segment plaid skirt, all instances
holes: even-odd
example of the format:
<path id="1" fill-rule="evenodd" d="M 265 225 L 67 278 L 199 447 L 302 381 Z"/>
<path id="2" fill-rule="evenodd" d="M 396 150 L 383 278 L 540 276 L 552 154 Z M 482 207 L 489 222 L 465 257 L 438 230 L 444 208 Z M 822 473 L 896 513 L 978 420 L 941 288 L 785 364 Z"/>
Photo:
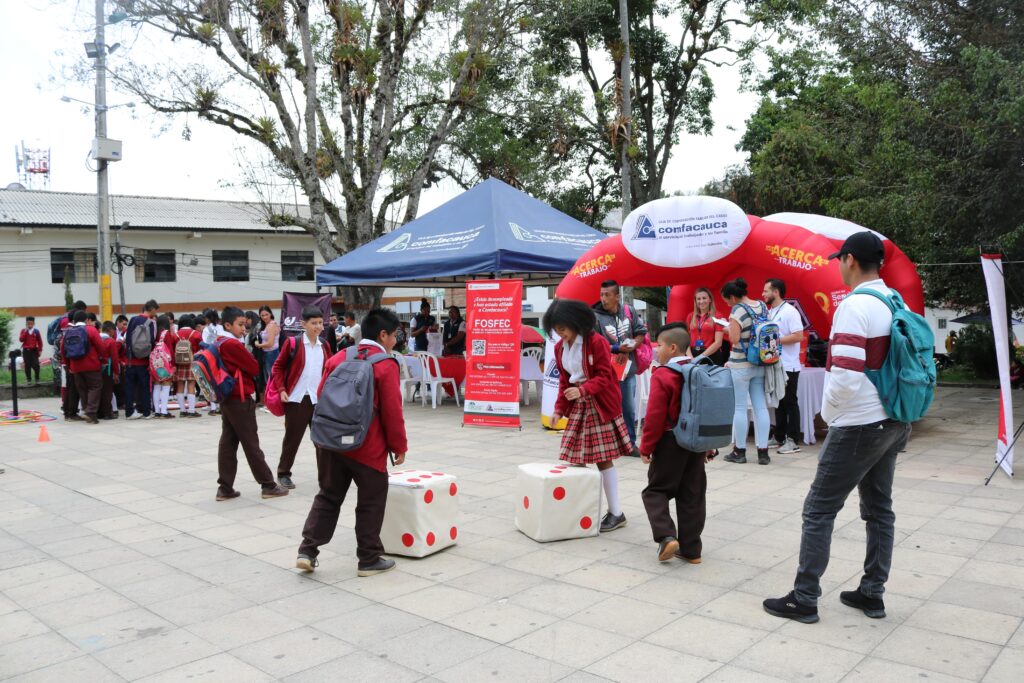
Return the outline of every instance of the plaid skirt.
<path id="1" fill-rule="evenodd" d="M 176 365 L 175 369 L 174 378 L 175 381 L 180 382 L 193 381 L 194 379 L 192 372 L 192 367 L 189 365 Z"/>
<path id="2" fill-rule="evenodd" d="M 585 395 L 576 400 L 568 417 L 568 424 L 562 436 L 559 459 L 574 464 L 592 464 L 609 461 L 629 454 L 632 450 L 627 427 L 621 414 L 609 422 L 602 423 L 596 404 L 591 396 Z"/>

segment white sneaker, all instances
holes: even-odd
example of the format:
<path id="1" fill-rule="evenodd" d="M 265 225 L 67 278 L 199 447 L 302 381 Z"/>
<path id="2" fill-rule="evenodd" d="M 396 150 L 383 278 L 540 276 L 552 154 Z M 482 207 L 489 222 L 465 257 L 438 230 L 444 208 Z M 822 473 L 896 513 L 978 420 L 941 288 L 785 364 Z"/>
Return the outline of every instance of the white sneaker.
<path id="1" fill-rule="evenodd" d="M 142 418 L 143 419 L 147 420 L 154 419 L 152 418 L 156 415 L 153 413 L 148 414 L 150 415 L 143 415 Z"/>
<path id="2" fill-rule="evenodd" d="M 771 438 L 770 438 L 767 444 L 768 449 L 769 448 L 778 448 L 781 444 L 773 437 Z"/>
<path id="3" fill-rule="evenodd" d="M 131 420 L 135 420 L 142 419 L 143 415 L 139 412 L 136 412 L 129 416 L 125 419 Z"/>
<path id="4" fill-rule="evenodd" d="M 796 453 L 801 451 L 800 447 L 796 444 L 794 440 L 787 438 L 784 444 L 777 451 L 778 454 L 789 454 Z"/>

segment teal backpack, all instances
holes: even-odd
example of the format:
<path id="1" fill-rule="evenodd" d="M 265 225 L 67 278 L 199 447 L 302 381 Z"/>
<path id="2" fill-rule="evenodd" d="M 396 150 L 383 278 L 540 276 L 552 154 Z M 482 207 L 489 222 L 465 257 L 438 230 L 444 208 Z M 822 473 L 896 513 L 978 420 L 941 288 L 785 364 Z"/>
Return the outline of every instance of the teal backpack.
<path id="1" fill-rule="evenodd" d="M 901 297 L 894 289 L 889 297 L 875 290 L 865 288 L 852 293 L 870 295 L 884 302 L 892 314 L 890 348 L 881 368 L 875 370 L 865 369 L 865 373 L 877 390 L 886 413 L 893 420 L 909 423 L 917 421 L 924 416 L 933 401 L 936 382 L 936 370 L 934 362 L 934 334 L 924 317 L 906 308 Z"/>

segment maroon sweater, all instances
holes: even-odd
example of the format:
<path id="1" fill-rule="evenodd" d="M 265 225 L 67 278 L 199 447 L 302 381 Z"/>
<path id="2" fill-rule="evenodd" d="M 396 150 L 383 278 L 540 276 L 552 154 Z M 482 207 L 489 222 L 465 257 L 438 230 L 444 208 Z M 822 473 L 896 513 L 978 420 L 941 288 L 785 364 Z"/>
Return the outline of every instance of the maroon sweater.
<path id="1" fill-rule="evenodd" d="M 581 393 L 594 398 L 601 421 L 608 422 L 622 415 L 621 404 L 621 392 L 616 374 L 612 366 L 609 342 L 600 334 L 593 332 L 584 340 L 583 353 L 583 370 L 586 378 L 580 387 Z M 559 390 L 555 408 L 556 413 L 567 417 L 574 403 L 565 398 L 564 393 L 570 386 L 569 375 L 562 363 L 563 341 L 559 341 L 555 347 L 555 356 L 560 378 Z"/>
<path id="2" fill-rule="evenodd" d="M 304 369 L 305 361 L 305 344 L 302 339 L 302 334 L 285 339 L 281 344 L 280 352 L 273 366 L 271 378 L 271 383 L 278 392 L 285 391 L 290 395 L 293 391 Z M 327 344 L 321 340 L 320 348 L 324 356 L 324 362 L 322 368 L 326 371 L 327 365 L 330 355 Z M 294 358 L 289 362 L 293 347 L 298 344 L 294 352 Z"/>
<path id="3" fill-rule="evenodd" d="M 239 399 L 239 392 L 243 398 L 247 398 L 255 392 L 255 377 L 259 371 L 258 363 L 252 354 L 247 350 L 242 342 L 232 337 L 219 337 L 219 351 L 226 370 L 239 381 L 241 388 L 233 394 L 232 399 Z"/>
<path id="4" fill-rule="evenodd" d="M 639 449 L 642 455 L 651 455 L 665 432 L 673 429 L 678 421 L 681 404 L 681 392 L 684 378 L 678 373 L 665 367 L 657 367 L 652 374 L 650 392 L 642 435 L 639 445 Z"/>

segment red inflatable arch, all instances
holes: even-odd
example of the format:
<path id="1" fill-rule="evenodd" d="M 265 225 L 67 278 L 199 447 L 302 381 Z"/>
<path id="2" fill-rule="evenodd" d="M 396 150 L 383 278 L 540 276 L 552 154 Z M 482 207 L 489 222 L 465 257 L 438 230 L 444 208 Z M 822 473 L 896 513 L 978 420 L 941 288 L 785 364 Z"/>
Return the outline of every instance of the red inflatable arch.
<path id="1" fill-rule="evenodd" d="M 613 279 L 626 286 L 672 287 L 667 318 L 671 321 L 684 320 L 692 311 L 694 289 L 703 286 L 715 293 L 716 307 L 721 313 L 728 309 L 718 294 L 723 283 L 734 278 L 744 277 L 750 285 L 750 297 L 759 297 L 764 280 L 779 277 L 787 283 L 787 298 L 798 300 L 814 331 L 827 339 L 835 307 L 850 292 L 842 282 L 837 261 L 827 260 L 849 234 L 865 229 L 847 221 L 808 214 L 776 214 L 763 219 L 746 215 L 733 203 L 714 197 L 672 197 L 647 203 L 628 215 L 621 234 L 604 239 L 582 256 L 557 289 L 556 296 L 592 302 L 598 300 L 601 281 Z M 880 235 L 884 242 L 886 259 L 881 273 L 888 284 L 899 291 L 910 308 L 923 313 L 923 291 L 915 266 L 893 243 Z"/>

